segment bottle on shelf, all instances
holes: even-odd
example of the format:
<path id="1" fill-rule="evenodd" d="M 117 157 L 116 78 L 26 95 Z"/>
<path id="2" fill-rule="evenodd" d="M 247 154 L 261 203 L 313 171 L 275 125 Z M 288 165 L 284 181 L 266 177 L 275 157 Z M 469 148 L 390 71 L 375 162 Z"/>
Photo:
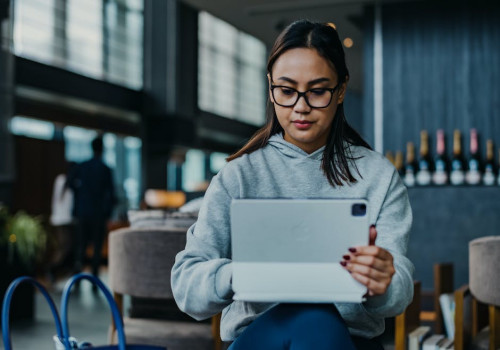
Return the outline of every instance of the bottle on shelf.
<path id="1" fill-rule="evenodd" d="M 393 151 L 386 151 L 385 156 L 390 162 L 394 165 L 395 162 L 393 153 L 391 152 Z"/>
<path id="2" fill-rule="evenodd" d="M 494 149 L 493 140 L 489 139 L 486 144 L 486 160 L 484 168 L 483 180 L 483 184 L 487 186 L 491 186 L 495 184 L 496 174 L 497 170 L 495 165 L 494 156 Z"/>
<path id="3" fill-rule="evenodd" d="M 416 174 L 416 181 L 418 185 L 422 186 L 431 185 L 431 179 L 432 163 L 431 158 L 429 152 L 429 145 L 428 134 L 426 130 L 422 130 L 420 133 L 420 155 L 418 163 L 418 170 Z"/>
<path id="4" fill-rule="evenodd" d="M 448 182 L 448 175 L 449 169 L 448 164 L 448 160 L 446 156 L 445 145 L 445 139 L 444 132 L 442 129 L 438 129 L 436 137 L 436 156 L 434 162 L 434 170 L 432 178 L 434 185 L 446 185 Z"/>
<path id="5" fill-rule="evenodd" d="M 464 162 L 462 154 L 461 141 L 461 134 L 459 130 L 455 130 L 453 140 L 453 157 L 451 163 L 450 182 L 454 185 L 463 185 L 465 180 Z"/>
<path id="6" fill-rule="evenodd" d="M 477 185 L 481 183 L 482 163 L 480 157 L 478 143 L 478 135 L 476 129 L 470 129 L 470 152 L 469 157 L 467 163 L 467 170 L 465 178 L 467 184 L 472 185 Z"/>
<path id="7" fill-rule="evenodd" d="M 400 175 L 401 176 L 405 175 L 404 174 L 404 169 L 403 152 L 399 150 L 396 153 L 395 158 L 395 162 L 394 164 L 396 169 Z"/>
<path id="8" fill-rule="evenodd" d="M 406 186 L 411 187 L 415 186 L 415 174 L 417 170 L 417 165 L 415 159 L 415 153 L 414 146 L 413 142 L 408 142 L 407 145 L 406 161 L 403 180 Z"/>

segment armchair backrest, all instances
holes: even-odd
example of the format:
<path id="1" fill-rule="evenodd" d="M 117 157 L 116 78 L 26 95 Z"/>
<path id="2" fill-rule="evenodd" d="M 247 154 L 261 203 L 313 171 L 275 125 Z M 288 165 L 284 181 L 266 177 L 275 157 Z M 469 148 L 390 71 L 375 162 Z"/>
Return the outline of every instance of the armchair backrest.
<path id="1" fill-rule="evenodd" d="M 173 298 L 170 282 L 171 270 L 177 253 L 185 247 L 187 229 L 167 229 L 159 227 L 149 228 L 124 228 L 112 232 L 109 237 L 109 280 L 111 288 L 115 293 L 125 294 L 137 297 L 150 298 Z"/>

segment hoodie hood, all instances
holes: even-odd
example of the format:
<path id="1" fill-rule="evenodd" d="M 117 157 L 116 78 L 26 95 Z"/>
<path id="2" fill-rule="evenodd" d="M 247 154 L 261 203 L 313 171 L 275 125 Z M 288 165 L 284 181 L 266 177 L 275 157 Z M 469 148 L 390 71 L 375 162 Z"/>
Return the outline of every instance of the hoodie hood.
<path id="1" fill-rule="evenodd" d="M 268 142 L 268 144 L 281 153 L 286 156 L 290 158 L 301 159 L 306 159 L 308 158 L 312 160 L 321 161 L 323 156 L 323 152 L 325 148 L 325 146 L 320 147 L 319 149 L 310 154 L 306 152 L 299 147 L 285 140 L 284 139 L 282 133 L 278 133 L 271 136 Z"/>

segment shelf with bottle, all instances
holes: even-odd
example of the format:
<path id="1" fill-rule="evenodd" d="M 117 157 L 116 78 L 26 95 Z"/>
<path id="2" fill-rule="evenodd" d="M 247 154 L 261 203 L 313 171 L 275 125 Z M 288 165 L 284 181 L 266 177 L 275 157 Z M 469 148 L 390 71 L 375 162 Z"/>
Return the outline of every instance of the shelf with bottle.
<path id="1" fill-rule="evenodd" d="M 479 148 L 479 137 L 476 129 L 470 129 L 469 155 L 465 159 L 462 147 L 462 135 L 460 130 L 454 130 L 453 137 L 453 147 L 451 159 L 447 156 L 444 130 L 440 129 L 436 131 L 436 152 L 433 158 L 430 153 L 428 132 L 424 129 L 420 133 L 420 146 L 418 160 L 415 154 L 415 146 L 413 142 L 408 142 L 406 146 L 406 159 L 403 164 L 403 155 L 401 151 L 396 151 L 396 156 L 390 151 L 386 151 L 386 156 L 395 166 L 407 187 L 436 186 L 500 186 L 500 177 L 499 168 L 494 159 L 494 147 L 493 140 L 489 139 L 486 142 L 486 156 L 485 161 L 482 160 Z"/>

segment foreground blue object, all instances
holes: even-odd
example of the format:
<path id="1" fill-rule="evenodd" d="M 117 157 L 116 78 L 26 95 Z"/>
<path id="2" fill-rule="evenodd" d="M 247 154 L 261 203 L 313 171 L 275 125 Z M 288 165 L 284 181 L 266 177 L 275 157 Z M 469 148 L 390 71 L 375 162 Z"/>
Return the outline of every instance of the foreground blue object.
<path id="1" fill-rule="evenodd" d="M 42 294 L 46 299 L 49 305 L 55 321 L 57 336 L 62 342 L 63 336 L 61 322 L 57 309 L 53 300 L 50 296 L 45 288 L 41 284 L 31 277 L 24 276 L 16 279 L 9 285 L 4 297 L 2 307 L 2 336 L 5 350 L 12 350 L 10 335 L 9 314 L 10 316 L 10 306 L 14 292 L 20 284 L 27 283 L 34 285 Z"/>
<path id="2" fill-rule="evenodd" d="M 85 273 L 81 273 L 71 277 L 66 284 L 63 293 L 61 303 L 61 310 L 62 318 L 60 318 L 54 302 L 44 287 L 34 279 L 30 277 L 20 277 L 14 280 L 9 286 L 5 294 L 2 307 L 2 334 L 5 350 L 12 350 L 10 335 L 9 317 L 10 313 L 10 304 L 14 293 L 17 287 L 23 283 L 28 283 L 37 287 L 47 300 L 53 315 L 55 321 L 57 334 L 54 336 L 55 346 L 56 350 L 94 349 L 97 350 L 168 350 L 164 347 L 148 345 L 126 345 L 126 340 L 124 330 L 123 320 L 116 304 L 110 292 L 100 279 L 90 274 Z M 118 339 L 118 345 L 110 345 L 94 346 L 87 342 L 78 343 L 76 339 L 70 336 L 69 332 L 68 317 L 68 305 L 71 289 L 75 283 L 83 279 L 88 280 L 98 287 L 103 293 L 110 307 L 113 318 L 116 328 Z"/>

